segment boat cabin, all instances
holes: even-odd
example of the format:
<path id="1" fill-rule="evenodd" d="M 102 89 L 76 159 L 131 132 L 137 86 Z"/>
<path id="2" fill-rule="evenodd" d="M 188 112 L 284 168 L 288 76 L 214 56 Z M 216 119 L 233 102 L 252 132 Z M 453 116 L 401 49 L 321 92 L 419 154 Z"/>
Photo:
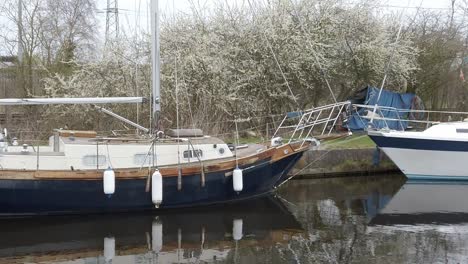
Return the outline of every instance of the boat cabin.
<path id="1" fill-rule="evenodd" d="M 19 143 L 17 146 L 7 145 L 0 152 L 0 164 L 4 169 L 45 170 L 76 170 L 117 168 L 138 168 L 154 166 L 161 166 L 199 162 L 217 159 L 230 158 L 234 156 L 228 145 L 219 138 L 203 135 L 203 131 L 196 129 L 180 129 L 178 130 L 168 130 L 166 136 L 162 139 L 157 141 L 153 149 L 153 143 L 150 139 L 98 137 L 96 131 L 62 130 L 55 130 L 53 135 L 49 139 L 49 145 L 37 146 Z"/>

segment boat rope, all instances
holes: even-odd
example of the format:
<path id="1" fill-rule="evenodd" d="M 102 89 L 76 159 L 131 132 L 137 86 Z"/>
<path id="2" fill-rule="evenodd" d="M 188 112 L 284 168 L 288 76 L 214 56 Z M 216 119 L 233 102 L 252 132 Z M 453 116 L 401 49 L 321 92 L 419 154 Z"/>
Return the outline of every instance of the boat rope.
<path id="1" fill-rule="evenodd" d="M 140 170 L 141 170 L 145 163 L 149 155 L 151 154 L 152 160 L 151 162 L 148 162 L 148 174 L 146 182 L 145 191 L 145 192 L 149 192 L 151 187 L 151 179 L 153 168 L 158 169 L 158 166 L 156 154 L 156 146 L 157 146 L 156 142 L 157 138 L 157 134 L 153 136 L 155 137 L 154 138 L 150 147 L 140 168 Z"/>
<path id="2" fill-rule="evenodd" d="M 384 77 L 382 81 L 375 105 L 374 104 L 373 114 L 369 123 L 369 125 L 373 125 L 374 116 L 375 116 L 379 101 L 385 85 L 390 67 L 397 47 L 397 45 L 400 39 L 402 29 L 404 24 L 402 20 L 404 12 L 405 14 L 406 6 L 402 11 L 399 18 L 400 22 L 400 24 L 392 50 L 391 50 L 389 59 L 384 69 Z M 422 6 L 424 0 L 421 0 L 420 5 L 418 8 L 410 25 L 416 20 L 416 16 L 417 16 Z M 408 7 L 410 3 L 410 0 L 408 0 Z"/>
<path id="3" fill-rule="evenodd" d="M 294 207 L 296 208 L 300 207 L 296 204 L 291 202 L 284 198 L 279 194 L 276 194 L 275 197 L 279 199 L 284 203 Z"/>
<path id="4" fill-rule="evenodd" d="M 185 92 L 186 98 L 188 104 L 188 108 L 191 120 L 192 128 L 194 129 L 196 128 L 194 119 L 193 114 L 192 107 L 190 99 L 190 96 L 188 91 L 187 84 L 184 78 L 185 75 L 184 75 L 183 71 L 184 67 L 181 67 L 182 74 L 181 72 L 183 84 L 185 88 Z"/>
<path id="5" fill-rule="evenodd" d="M 109 141 L 107 141 L 106 144 L 107 154 L 108 162 L 111 168 L 114 168 L 111 161 L 109 147 Z"/>
<path id="6" fill-rule="evenodd" d="M 300 106 L 294 93 L 292 89 L 280 63 L 266 34 L 266 30 L 262 30 L 262 35 L 271 53 L 285 83 L 298 109 L 300 109 Z M 250 0 L 247 0 L 248 3 L 251 9 L 254 16 L 255 18 L 256 16 L 256 12 Z"/>
<path id="7" fill-rule="evenodd" d="M 236 169 L 240 168 L 238 166 L 238 160 L 237 149 L 239 145 L 239 136 L 238 127 L 237 120 L 235 121 L 236 137 L 235 153 Z"/>
<path id="8" fill-rule="evenodd" d="M 397 34 L 393 49 L 390 54 L 390 57 L 385 67 L 384 71 L 384 75 L 380 88 L 377 98 L 376 103 L 373 110 L 373 114 L 371 117 L 370 124 L 372 124 L 375 116 L 378 105 L 383 89 L 385 85 L 388 74 L 388 71 L 391 65 L 391 62 L 394 56 L 396 47 L 398 42 L 399 41 L 403 25 L 402 21 L 401 23 L 400 21 L 400 26 L 398 31 Z"/>
<path id="9" fill-rule="evenodd" d="M 182 175 L 180 157 L 180 142 L 179 137 L 180 139 L 179 120 L 179 101 L 178 94 L 177 65 L 177 54 L 175 57 L 174 64 L 175 70 L 174 68 L 175 80 L 175 88 L 176 108 L 176 117 L 177 139 L 178 137 L 177 144 L 177 159 L 178 165 L 177 163 L 178 168 L 177 189 L 180 190 L 182 189 Z"/>
<path id="10" fill-rule="evenodd" d="M 328 80 L 326 72 L 322 65 L 316 52 L 313 45 L 308 36 L 312 35 L 311 34 L 310 31 L 306 30 L 302 19 L 297 8 L 297 5 L 292 1 L 294 0 L 290 0 L 290 2 L 293 8 L 293 10 L 298 21 L 301 29 L 305 35 L 307 44 L 312 52 L 313 55 L 318 67 L 319 67 L 321 76 L 322 76 L 331 95 L 334 102 L 338 104 L 338 102 Z"/>
<path id="11" fill-rule="evenodd" d="M 276 187 L 277 188 L 281 187 L 283 185 L 293 178 L 294 177 L 302 172 L 317 162 L 324 158 L 327 154 L 333 150 L 335 149 L 331 148 L 329 149 L 317 158 L 295 173 L 289 177 L 283 182 Z M 362 138 L 368 136 L 366 135 L 363 135 L 347 140 L 340 141 L 332 144 L 329 144 L 328 146 L 344 144 L 342 143 L 348 143 Z"/>

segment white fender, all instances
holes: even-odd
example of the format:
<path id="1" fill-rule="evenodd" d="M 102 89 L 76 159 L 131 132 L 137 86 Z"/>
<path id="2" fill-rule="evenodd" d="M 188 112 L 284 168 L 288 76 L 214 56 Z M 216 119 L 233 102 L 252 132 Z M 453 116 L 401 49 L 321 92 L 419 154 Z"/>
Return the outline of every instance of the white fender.
<path id="1" fill-rule="evenodd" d="M 163 182 L 161 173 L 158 171 L 160 170 L 156 170 L 152 175 L 152 179 L 151 183 L 152 189 L 152 201 L 154 205 L 158 206 L 162 203 L 163 199 Z"/>
<path id="2" fill-rule="evenodd" d="M 275 137 L 271 139 L 271 147 L 276 147 L 282 145 L 282 139 L 283 141 L 282 137 Z"/>
<path id="3" fill-rule="evenodd" d="M 237 241 L 241 240 L 243 236 L 243 220 L 241 219 L 234 219 L 233 222 L 233 239 Z"/>
<path id="4" fill-rule="evenodd" d="M 237 168 L 233 171 L 233 190 L 237 192 L 239 192 L 243 190 L 243 172 L 241 169 Z"/>
<path id="5" fill-rule="evenodd" d="M 103 176 L 103 184 L 104 192 L 106 195 L 110 195 L 114 194 L 115 190 L 115 172 L 110 168 L 109 168 L 105 170 Z"/>
<path id="6" fill-rule="evenodd" d="M 162 250 L 163 244 L 163 227 L 162 223 L 156 220 L 154 220 L 152 224 L 152 250 L 157 253 L 158 253 Z"/>
<path id="7" fill-rule="evenodd" d="M 108 262 L 112 260 L 115 256 L 115 238 L 113 237 L 105 237 L 104 240 L 104 257 L 106 262 Z"/>

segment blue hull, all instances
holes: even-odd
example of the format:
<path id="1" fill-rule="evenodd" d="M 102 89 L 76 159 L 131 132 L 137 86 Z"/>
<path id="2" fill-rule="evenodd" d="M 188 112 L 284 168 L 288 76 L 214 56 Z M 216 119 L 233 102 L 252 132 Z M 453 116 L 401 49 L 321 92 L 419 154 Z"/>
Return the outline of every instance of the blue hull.
<path id="1" fill-rule="evenodd" d="M 151 210 L 155 209 L 151 199 L 151 192 L 145 192 L 147 179 L 117 179 L 115 193 L 109 197 L 104 194 L 102 180 L 6 180 L 0 180 L 0 216 L 23 215 L 88 213 L 97 212 L 101 213 L 110 212 Z M 304 152 L 300 152 L 271 163 L 269 159 L 259 161 L 244 169 L 243 191 L 239 193 L 233 191 L 232 177 L 225 176 L 229 171 L 222 171 L 205 174 L 205 186 L 201 187 L 201 178 L 200 174 L 182 176 L 182 190 L 177 190 L 177 177 L 164 177 L 163 182 L 163 202 L 158 210 L 170 208 L 188 207 L 231 202 L 248 199 L 269 193 L 277 186 L 287 179 L 287 175 L 290 170 L 301 157 Z"/>
<path id="2" fill-rule="evenodd" d="M 446 140 L 427 139 L 409 138 L 390 137 L 370 135 L 369 136 L 379 147 L 384 148 L 391 148 L 410 149 L 419 150 L 442 151 L 447 151 L 468 152 L 468 142 L 464 141 Z"/>

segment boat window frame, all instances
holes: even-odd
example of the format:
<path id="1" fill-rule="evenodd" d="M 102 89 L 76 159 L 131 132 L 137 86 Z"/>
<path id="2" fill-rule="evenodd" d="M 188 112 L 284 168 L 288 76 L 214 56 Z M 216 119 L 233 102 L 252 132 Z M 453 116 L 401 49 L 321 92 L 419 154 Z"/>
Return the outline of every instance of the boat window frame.
<path id="1" fill-rule="evenodd" d="M 100 155 L 89 154 L 88 155 L 84 155 L 82 158 L 82 162 L 84 166 L 105 166 L 107 163 L 107 159 L 106 155 L 98 154 Z"/>
<path id="2" fill-rule="evenodd" d="M 466 128 L 456 128 L 456 133 L 468 133 L 468 129 Z"/>
<path id="3" fill-rule="evenodd" d="M 183 153 L 183 157 L 184 159 L 201 158 L 203 157 L 203 150 L 199 149 L 192 149 L 190 150 L 185 150 Z"/>
<path id="4" fill-rule="evenodd" d="M 152 153 L 136 153 L 135 155 L 134 153 L 133 159 L 134 163 L 141 166 L 146 165 L 152 165 L 152 159 L 153 157 L 153 161 L 156 163 L 157 158 L 157 154 L 153 155 Z M 140 157 L 141 155 L 141 159 L 140 159 L 136 157 Z M 145 159 L 146 157 L 146 161 Z"/>

